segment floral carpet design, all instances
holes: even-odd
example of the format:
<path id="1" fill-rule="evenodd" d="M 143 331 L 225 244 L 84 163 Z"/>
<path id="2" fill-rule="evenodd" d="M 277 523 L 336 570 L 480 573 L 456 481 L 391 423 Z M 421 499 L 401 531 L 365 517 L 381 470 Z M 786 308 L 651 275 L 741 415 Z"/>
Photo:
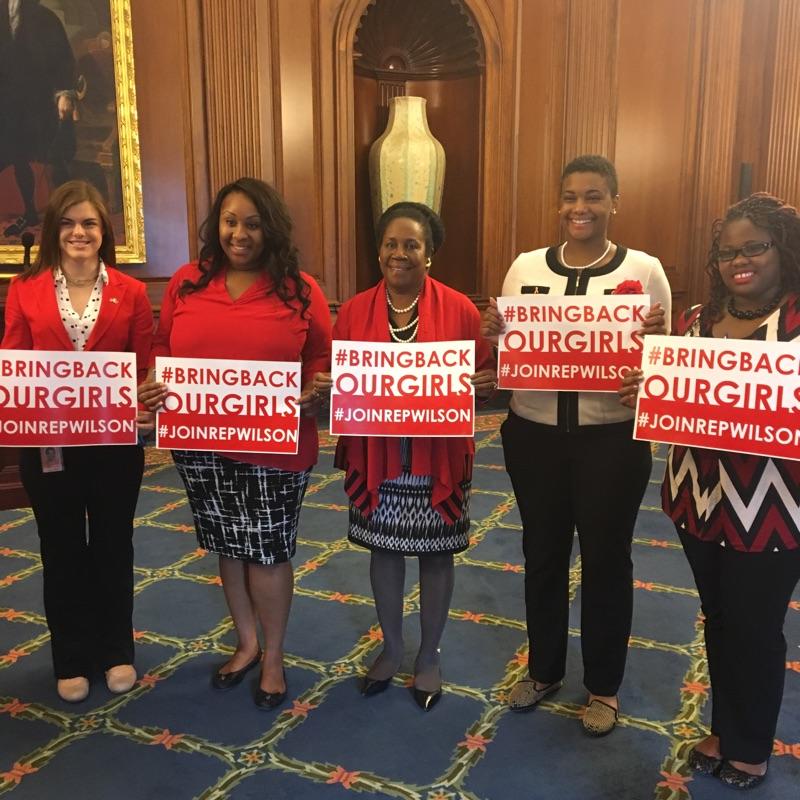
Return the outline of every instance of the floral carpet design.
<path id="1" fill-rule="evenodd" d="M 585 696 L 580 658 L 580 557 L 574 549 L 570 588 L 573 599 L 567 676 L 564 687 L 529 714 L 512 714 L 505 706 L 506 693 L 527 668 L 520 521 L 502 460 L 498 429 L 501 415 L 479 416 L 470 549 L 457 557 L 456 588 L 441 651 L 446 694 L 428 715 L 415 706 L 408 689 L 419 633 L 419 590 L 415 560 L 408 560 L 405 601 L 406 659 L 392 686 L 380 696 L 361 698 L 356 683 L 380 648 L 381 636 L 370 593 L 367 554 L 346 541 L 347 512 L 341 473 L 332 469 L 333 440 L 323 434 L 321 455 L 305 499 L 295 566 L 296 590 L 287 640 L 288 701 L 269 714 L 252 705 L 254 673 L 232 691 L 214 692 L 208 678 L 232 651 L 233 637 L 214 557 L 197 547 L 185 494 L 168 454 L 150 449 L 136 523 L 135 620 L 139 682 L 128 695 L 112 696 L 98 676 L 86 702 L 66 705 L 56 696 L 41 594 L 41 569 L 32 514 L 26 509 L 0 512 L 0 797 L 48 799 L 233 798 L 402 798 L 406 800 L 713 800 L 732 796 L 716 779 L 690 775 L 685 764 L 686 751 L 706 730 L 709 690 L 696 591 L 673 529 L 659 508 L 658 489 L 664 464 L 657 450 L 654 471 L 639 517 L 634 547 L 635 613 L 618 729 L 600 741 L 585 737 L 578 722 Z M 787 615 L 786 691 L 768 780 L 753 796 L 763 800 L 797 798 L 800 784 L 800 596 L 796 595 Z"/>

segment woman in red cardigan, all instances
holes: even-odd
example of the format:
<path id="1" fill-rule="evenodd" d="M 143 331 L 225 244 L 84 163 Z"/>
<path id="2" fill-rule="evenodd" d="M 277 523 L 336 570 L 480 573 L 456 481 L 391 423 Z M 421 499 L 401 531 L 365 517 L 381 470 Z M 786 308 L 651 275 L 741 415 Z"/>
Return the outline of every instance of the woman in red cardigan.
<path id="1" fill-rule="evenodd" d="M 453 554 L 468 548 L 469 497 L 474 449 L 473 438 L 373 438 L 345 436 L 339 438 L 335 463 L 347 472 L 344 487 L 350 499 L 349 541 L 371 550 L 370 578 L 383 637 L 383 649 L 362 682 L 362 695 L 369 696 L 385 690 L 400 667 L 404 651 L 402 629 L 405 556 L 419 557 L 421 642 L 414 666 L 414 700 L 428 712 L 441 698 L 439 644 L 448 614 L 454 579 Z M 444 228 L 437 214 L 420 203 L 402 202 L 387 208 L 378 223 L 379 261 L 383 279 L 373 288 L 355 296 L 340 308 L 334 329 L 334 339 L 381 342 L 424 342 L 474 339 L 478 372 L 471 377 L 477 395 L 488 396 L 496 386 L 496 374 L 488 345 L 479 334 L 479 312 L 467 297 L 428 276 L 432 256 L 444 241 Z M 330 392 L 330 374 L 315 375 L 315 391 Z"/>
<path id="2" fill-rule="evenodd" d="M 41 547 L 45 607 L 59 696 L 69 703 L 86 698 L 94 666 L 105 670 L 107 686 L 113 692 L 129 691 L 136 679 L 132 623 L 133 591 L 133 518 L 144 467 L 143 448 L 135 445 L 25 449 L 21 453 L 20 474 L 36 518 Z M 45 213 L 37 262 L 12 281 L 8 292 L 2 348 L 55 351 L 83 350 L 136 353 L 140 381 L 146 374 L 154 321 L 144 285 L 111 267 L 115 257 L 113 229 L 103 199 L 94 187 L 81 181 L 71 181 L 54 190 Z"/>
<path id="3" fill-rule="evenodd" d="M 181 267 L 171 279 L 164 297 L 152 357 L 223 358 L 262 361 L 302 361 L 302 410 L 298 454 L 282 455 L 189 451 L 172 451 L 176 466 L 185 483 L 201 547 L 217 554 L 225 595 L 238 638 L 235 654 L 212 675 L 212 686 L 222 690 L 237 686 L 249 670 L 261 665 L 261 676 L 254 703 L 262 709 L 271 709 L 285 701 L 287 688 L 283 665 L 283 647 L 293 589 L 292 565 L 301 505 L 318 449 L 315 414 L 318 398 L 310 391 L 314 373 L 329 368 L 331 329 L 328 302 L 312 277 L 299 269 L 299 256 L 292 240 L 292 223 L 282 198 L 271 186 L 252 178 L 242 178 L 221 188 L 201 232 L 204 243 L 198 261 Z M 151 381 L 140 386 L 140 399 L 151 409 L 157 409 L 166 394 L 166 386 Z M 260 622 L 266 643 L 263 658 L 257 631 Z"/>

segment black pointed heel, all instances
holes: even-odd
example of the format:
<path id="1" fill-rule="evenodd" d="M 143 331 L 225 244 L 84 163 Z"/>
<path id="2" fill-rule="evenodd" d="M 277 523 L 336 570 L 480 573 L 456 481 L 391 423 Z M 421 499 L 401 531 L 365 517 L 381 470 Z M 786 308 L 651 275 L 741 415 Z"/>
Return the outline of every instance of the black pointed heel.
<path id="1" fill-rule="evenodd" d="M 373 679 L 368 676 L 364 676 L 361 682 L 360 691 L 362 695 L 366 697 L 375 695 L 381 693 L 386 690 L 391 683 L 392 677 L 384 679 Z"/>
<path id="2" fill-rule="evenodd" d="M 413 689 L 413 696 L 415 701 L 420 708 L 427 712 L 431 710 L 438 703 L 442 696 L 442 690 L 441 688 L 433 692 L 424 691 L 415 687 Z"/>

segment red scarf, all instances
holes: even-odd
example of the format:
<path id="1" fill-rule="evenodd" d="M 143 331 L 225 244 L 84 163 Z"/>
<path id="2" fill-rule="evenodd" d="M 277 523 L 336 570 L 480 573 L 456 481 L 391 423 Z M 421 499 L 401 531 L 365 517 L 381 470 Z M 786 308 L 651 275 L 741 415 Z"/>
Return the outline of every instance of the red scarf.
<path id="1" fill-rule="evenodd" d="M 446 438 L 414 437 L 412 446 L 411 474 L 432 477 L 432 506 L 448 524 L 454 524 L 461 516 L 464 498 L 460 483 L 471 477 L 475 449 L 473 438 Z M 338 441 L 334 465 L 346 471 L 345 490 L 352 503 L 367 517 L 378 505 L 378 489 L 382 482 L 398 478 L 403 471 L 399 438 L 341 436 Z M 492 365 L 489 345 L 479 334 L 479 314 L 472 302 L 464 295 L 427 276 L 424 282 L 418 304 L 419 322 L 416 342 L 471 340 L 476 341 L 476 370 L 482 370 Z M 333 338 L 352 341 L 391 342 L 385 281 L 381 280 L 378 285 L 355 296 L 341 307 L 334 327 Z"/>

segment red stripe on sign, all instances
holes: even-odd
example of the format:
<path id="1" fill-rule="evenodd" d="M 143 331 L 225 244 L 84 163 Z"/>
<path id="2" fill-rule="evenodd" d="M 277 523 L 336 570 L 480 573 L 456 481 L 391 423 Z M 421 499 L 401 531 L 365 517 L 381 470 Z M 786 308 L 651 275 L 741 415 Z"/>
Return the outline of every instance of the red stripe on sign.
<path id="1" fill-rule="evenodd" d="M 53 409 L 0 407 L 0 446 L 23 447 L 76 446 L 123 444 L 133 444 L 137 443 L 136 409 L 131 407 L 106 406 L 91 408 L 61 408 Z"/>
<path id="2" fill-rule="evenodd" d="M 618 391 L 624 373 L 641 365 L 642 351 L 609 353 L 577 352 L 542 352 L 512 351 L 499 353 L 498 373 L 499 388 L 506 389 L 564 391 Z"/>
<path id="3" fill-rule="evenodd" d="M 472 395 L 450 395 L 442 397 L 381 397 L 333 394 L 331 398 L 331 435 L 391 436 L 472 437 L 474 432 L 474 399 Z"/>
<path id="4" fill-rule="evenodd" d="M 788 459 L 800 460 L 800 414 L 784 409 L 777 411 L 755 410 L 739 407 L 660 400 L 640 397 L 634 436 L 639 439 L 719 450 L 723 450 Z"/>
<path id="5" fill-rule="evenodd" d="M 240 416 L 183 414 L 159 411 L 156 428 L 156 447 L 166 449 L 186 449 L 212 451 L 277 454 L 297 454 L 299 442 L 299 418 L 292 416 Z"/>

